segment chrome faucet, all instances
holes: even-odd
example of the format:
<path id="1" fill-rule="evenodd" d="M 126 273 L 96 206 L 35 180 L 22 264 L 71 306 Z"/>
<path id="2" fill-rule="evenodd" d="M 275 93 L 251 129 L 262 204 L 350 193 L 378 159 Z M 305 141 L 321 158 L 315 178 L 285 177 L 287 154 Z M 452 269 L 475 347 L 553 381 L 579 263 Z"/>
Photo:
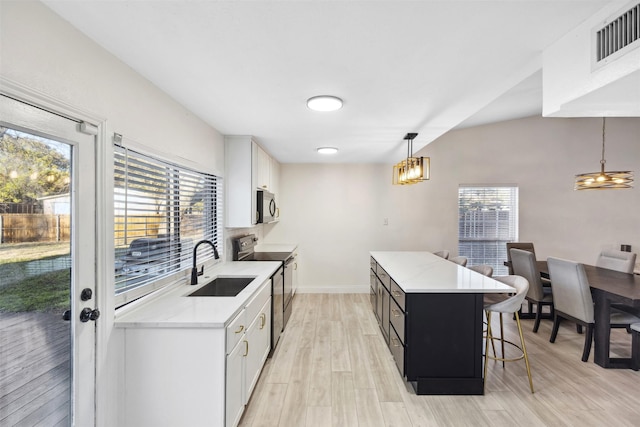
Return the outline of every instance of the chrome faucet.
<path id="1" fill-rule="evenodd" d="M 204 271 L 204 264 L 199 272 L 197 268 L 196 261 L 197 250 L 200 245 L 204 243 L 211 245 L 213 249 L 214 253 L 214 258 L 219 260 L 219 255 L 216 247 L 214 243 L 209 240 L 200 240 L 195 246 L 193 252 L 193 267 L 191 271 L 191 285 L 198 285 L 198 276 L 203 275 Z"/>

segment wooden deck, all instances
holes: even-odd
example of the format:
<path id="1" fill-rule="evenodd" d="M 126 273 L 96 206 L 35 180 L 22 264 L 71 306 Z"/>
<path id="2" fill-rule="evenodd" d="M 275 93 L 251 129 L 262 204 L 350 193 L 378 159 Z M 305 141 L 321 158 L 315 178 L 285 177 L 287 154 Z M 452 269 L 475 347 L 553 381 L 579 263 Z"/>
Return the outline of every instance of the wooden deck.
<path id="1" fill-rule="evenodd" d="M 65 426 L 70 424 L 69 416 L 70 382 L 70 322 L 64 322 L 59 314 L 41 313 L 0 313 L 0 426 Z"/>

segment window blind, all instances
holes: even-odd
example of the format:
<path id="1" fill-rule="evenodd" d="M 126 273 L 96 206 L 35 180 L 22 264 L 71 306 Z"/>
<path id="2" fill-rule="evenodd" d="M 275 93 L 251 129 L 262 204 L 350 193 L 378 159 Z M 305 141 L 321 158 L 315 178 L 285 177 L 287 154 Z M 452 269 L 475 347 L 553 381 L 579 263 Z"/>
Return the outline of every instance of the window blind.
<path id="1" fill-rule="evenodd" d="M 467 257 L 469 265 L 487 264 L 493 267 L 495 275 L 507 274 L 507 268 L 502 264 L 507 260 L 506 243 L 518 240 L 518 188 L 514 186 L 460 186 L 458 195 L 459 205 L 459 255 Z"/>
<path id="2" fill-rule="evenodd" d="M 120 305 L 161 287 L 184 275 L 185 270 L 191 268 L 194 244 L 203 239 L 211 240 L 222 254 L 222 212 L 222 195 L 223 187 L 221 178 L 148 156 L 119 145 L 114 145 L 114 214 L 115 284 L 116 304 Z M 198 249 L 198 263 L 213 257 L 213 249 L 206 245 Z"/>

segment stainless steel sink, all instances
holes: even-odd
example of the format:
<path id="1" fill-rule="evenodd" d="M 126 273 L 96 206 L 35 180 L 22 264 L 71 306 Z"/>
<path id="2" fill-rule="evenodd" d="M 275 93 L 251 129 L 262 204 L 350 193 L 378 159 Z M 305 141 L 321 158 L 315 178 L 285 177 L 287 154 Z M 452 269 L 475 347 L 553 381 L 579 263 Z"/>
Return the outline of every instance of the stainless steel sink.
<path id="1" fill-rule="evenodd" d="M 194 292 L 187 296 L 194 297 L 219 296 L 229 296 L 234 297 L 239 293 L 254 280 L 256 276 L 252 276 L 248 277 L 218 277 L 209 282 Z"/>

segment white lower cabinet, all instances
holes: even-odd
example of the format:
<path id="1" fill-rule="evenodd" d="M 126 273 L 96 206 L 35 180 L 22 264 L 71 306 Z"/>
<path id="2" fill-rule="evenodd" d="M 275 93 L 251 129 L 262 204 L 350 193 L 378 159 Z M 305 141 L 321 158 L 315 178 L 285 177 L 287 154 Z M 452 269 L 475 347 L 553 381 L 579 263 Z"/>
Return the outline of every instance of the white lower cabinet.
<path id="1" fill-rule="evenodd" d="M 247 331 L 246 337 L 247 347 L 247 354 L 245 360 L 245 377 L 244 381 L 245 387 L 245 403 L 247 403 L 257 382 L 263 366 L 270 350 L 270 343 L 271 335 L 270 331 L 271 317 L 271 299 L 269 299 L 262 309 L 259 315 L 254 321 Z"/>
<path id="2" fill-rule="evenodd" d="M 229 325 L 226 330 L 228 347 L 226 359 L 226 427 L 236 427 L 257 382 L 263 366 L 270 350 L 271 328 L 271 286 L 267 285 L 252 301 L 247 304 L 245 308 Z"/>
<path id="3" fill-rule="evenodd" d="M 226 327 L 150 327 L 132 326 L 124 329 L 124 382 L 123 386 L 124 426 L 129 427 L 220 426 L 235 427 L 239 421 L 256 383 L 270 349 L 271 325 L 271 281 L 269 278 L 259 289 L 236 316 L 226 323 Z"/>
<path id="4" fill-rule="evenodd" d="M 245 404 L 243 393 L 244 380 L 243 379 L 243 369 L 246 345 L 247 341 L 241 340 L 231 351 L 226 358 L 226 390 L 225 394 L 226 400 L 226 426 L 236 426 L 238 423 L 243 413 Z"/>

